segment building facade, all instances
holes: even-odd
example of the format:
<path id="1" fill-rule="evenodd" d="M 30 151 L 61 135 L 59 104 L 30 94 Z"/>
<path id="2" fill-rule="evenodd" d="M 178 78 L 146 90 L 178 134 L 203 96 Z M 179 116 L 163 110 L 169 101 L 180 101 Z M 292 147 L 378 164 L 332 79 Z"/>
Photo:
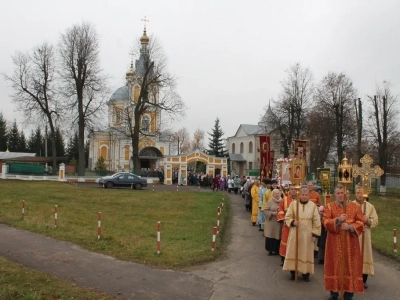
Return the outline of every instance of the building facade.
<path id="1" fill-rule="evenodd" d="M 127 170 L 133 169 L 132 152 L 132 140 L 130 137 L 134 123 L 134 110 L 139 97 L 142 79 L 147 69 L 145 65 L 148 60 L 149 51 L 148 47 L 149 41 L 145 27 L 141 41 L 140 57 L 136 60 L 134 65 L 133 60 L 126 74 L 126 84 L 115 91 L 107 103 L 108 109 L 108 127 L 102 130 L 92 132 L 89 137 L 89 169 L 94 170 L 96 163 L 100 157 L 102 157 L 108 170 L 112 171 Z M 141 135 L 139 142 L 139 155 L 142 169 L 154 170 L 163 167 L 163 157 L 169 154 L 169 137 L 164 134 L 161 127 L 161 112 L 157 109 L 157 105 L 149 105 L 144 114 L 141 115 L 140 126 Z M 149 101 L 156 104 L 158 100 L 158 96 L 157 88 L 154 88 L 149 91 L 148 96 Z"/>

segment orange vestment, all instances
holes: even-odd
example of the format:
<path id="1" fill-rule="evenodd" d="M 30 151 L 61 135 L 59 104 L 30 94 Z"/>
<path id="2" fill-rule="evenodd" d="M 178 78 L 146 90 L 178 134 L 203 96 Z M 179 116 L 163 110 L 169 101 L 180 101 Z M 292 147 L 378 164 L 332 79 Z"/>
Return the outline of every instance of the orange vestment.
<path id="1" fill-rule="evenodd" d="M 315 203 L 318 207 L 321 206 L 320 197 L 319 193 L 313 190 L 314 191 L 310 191 L 309 196 L 309 200 Z"/>
<path id="2" fill-rule="evenodd" d="M 280 222 L 280 221 L 284 222 L 285 216 L 289 206 L 292 201 L 292 199 L 289 194 L 288 196 L 283 197 L 285 198 L 280 202 L 278 210 L 277 221 Z M 289 234 L 289 230 L 290 228 L 284 223 L 283 222 L 279 252 L 280 256 L 281 256 L 285 257 L 286 253 L 287 243 Z"/>
<path id="3" fill-rule="evenodd" d="M 363 214 L 359 205 L 349 202 L 346 206 L 346 212 L 347 216 L 346 223 L 350 225 L 354 228 L 355 232 L 341 230 L 341 226 L 337 222 L 337 218 L 343 213 L 343 209 L 336 200 L 326 205 L 323 215 L 323 224 L 327 231 L 327 235 L 325 255 L 324 274 L 324 284 L 326 290 L 336 292 L 343 291 L 359 293 L 363 293 L 364 289 L 362 274 L 362 259 L 359 241 L 359 236 L 363 231 L 364 227 Z M 344 253 L 342 250 L 342 240 L 345 239 L 346 247 Z M 343 284 L 341 279 L 342 270 L 344 274 Z"/>

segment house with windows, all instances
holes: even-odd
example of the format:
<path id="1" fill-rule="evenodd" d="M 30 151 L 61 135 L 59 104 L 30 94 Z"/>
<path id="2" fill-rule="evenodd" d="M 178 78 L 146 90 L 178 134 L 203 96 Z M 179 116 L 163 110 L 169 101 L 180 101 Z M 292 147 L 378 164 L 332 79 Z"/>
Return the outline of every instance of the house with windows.
<path id="1" fill-rule="evenodd" d="M 260 157 L 259 148 L 260 150 L 259 139 L 259 135 L 269 135 L 271 138 L 271 150 L 275 151 L 276 156 L 280 154 L 280 140 L 277 135 L 267 130 L 266 120 L 271 116 L 272 112 L 270 104 L 266 112 L 257 125 L 247 124 L 241 124 L 233 137 L 228 137 L 226 146 L 229 154 L 231 175 L 248 176 L 260 176 Z"/>
<path id="2" fill-rule="evenodd" d="M 227 138 L 227 149 L 228 149 L 231 167 L 230 169 L 232 175 L 236 175 L 243 176 L 243 175 L 258 176 L 259 174 L 259 165 L 257 147 L 259 147 L 258 142 L 258 135 L 264 133 L 264 128 L 258 125 L 241 124 L 236 132 L 234 136 Z"/>

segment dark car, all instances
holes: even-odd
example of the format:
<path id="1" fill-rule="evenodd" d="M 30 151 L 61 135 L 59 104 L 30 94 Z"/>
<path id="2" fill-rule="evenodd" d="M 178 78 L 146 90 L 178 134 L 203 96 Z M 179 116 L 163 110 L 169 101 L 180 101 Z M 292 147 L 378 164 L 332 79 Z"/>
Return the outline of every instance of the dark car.
<path id="1" fill-rule="evenodd" d="M 120 187 L 125 187 L 134 188 L 139 190 L 143 187 L 147 187 L 147 179 L 141 178 L 141 177 L 131 173 L 125 172 L 118 172 L 120 173 L 113 174 L 113 175 L 100 178 L 99 182 L 98 182 L 100 186 L 107 188 Z"/>

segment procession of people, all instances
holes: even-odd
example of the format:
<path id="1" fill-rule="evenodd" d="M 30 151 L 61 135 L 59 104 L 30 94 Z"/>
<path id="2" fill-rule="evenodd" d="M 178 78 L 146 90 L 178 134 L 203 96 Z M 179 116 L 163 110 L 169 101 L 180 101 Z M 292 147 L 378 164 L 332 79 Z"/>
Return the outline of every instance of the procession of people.
<path id="1" fill-rule="evenodd" d="M 282 271 L 289 271 L 288 280 L 296 280 L 301 279 L 306 282 L 310 281 L 314 272 L 315 261 L 324 268 L 324 285 L 329 295 L 329 300 L 336 300 L 340 299 L 349 300 L 353 299 L 354 293 L 362 293 L 368 288 L 367 279 L 374 274 L 371 240 L 371 229 L 378 225 L 378 217 L 374 206 L 367 201 L 364 189 L 360 186 L 356 187 L 354 197 L 350 197 L 348 189 L 339 183 L 334 190 L 334 199 L 324 206 L 323 196 L 314 190 L 313 182 L 303 183 L 296 187 L 292 185 L 279 186 L 279 179 L 263 179 L 246 177 L 243 182 L 242 192 L 244 196 L 245 209 L 251 213 L 250 224 L 262 231 L 262 235 L 265 239 L 265 247 L 268 256 L 279 255 Z"/>

